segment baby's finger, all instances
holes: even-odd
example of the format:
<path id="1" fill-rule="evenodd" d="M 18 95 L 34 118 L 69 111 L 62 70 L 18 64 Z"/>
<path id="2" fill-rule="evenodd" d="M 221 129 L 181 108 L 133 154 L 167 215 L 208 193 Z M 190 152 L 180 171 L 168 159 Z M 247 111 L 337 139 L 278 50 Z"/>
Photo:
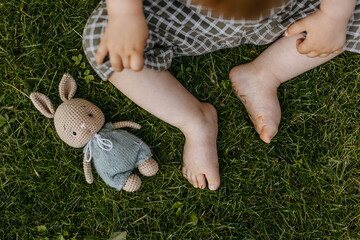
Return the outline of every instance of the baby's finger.
<path id="1" fill-rule="evenodd" d="M 330 54 L 328 53 L 322 53 L 324 54 L 320 54 L 319 57 L 324 58 L 328 56 Z"/>
<path id="2" fill-rule="evenodd" d="M 305 55 L 308 57 L 313 58 L 319 56 L 319 54 L 314 51 L 312 51 L 307 54 Z"/>
<path id="3" fill-rule="evenodd" d="M 123 65 L 122 60 L 120 56 L 116 54 L 110 54 L 110 59 L 111 65 L 114 69 L 115 71 L 120 72 L 123 70 Z"/>
<path id="4" fill-rule="evenodd" d="M 337 50 L 331 53 L 334 54 L 336 55 L 342 52 L 342 50 Z"/>
<path id="5" fill-rule="evenodd" d="M 144 59 L 142 54 L 140 53 L 134 53 L 131 57 L 131 69 L 135 71 L 140 71 L 143 67 L 144 63 Z"/>
<path id="6" fill-rule="evenodd" d="M 299 41 L 302 39 L 299 39 L 297 41 L 297 49 L 300 54 L 308 54 L 313 51 L 312 45 L 310 43 L 308 39 L 303 39 L 301 40 L 303 41 Z"/>
<path id="7" fill-rule="evenodd" d="M 122 56 L 123 67 L 126 69 L 130 69 L 130 55 L 126 55 Z"/>
<path id="8" fill-rule="evenodd" d="M 301 54 L 309 54 L 307 53 L 311 52 L 311 48 L 310 50 L 304 42 L 306 40 L 303 38 L 299 38 L 301 39 L 297 39 L 296 44 L 297 51 Z"/>
<path id="9" fill-rule="evenodd" d="M 289 27 L 285 32 L 284 35 L 287 36 L 294 36 L 302 33 L 306 31 L 306 27 L 305 26 L 304 21 L 300 20 L 301 21 L 296 22 Z"/>
<path id="10" fill-rule="evenodd" d="M 98 65 L 102 65 L 105 57 L 106 57 L 108 53 L 108 49 L 106 44 L 106 40 L 102 39 L 98 49 L 96 53 L 96 64 Z"/>
<path id="11" fill-rule="evenodd" d="M 300 38 L 296 40 L 296 44 L 297 48 L 300 44 L 302 44 L 305 39 L 306 38 Z"/>

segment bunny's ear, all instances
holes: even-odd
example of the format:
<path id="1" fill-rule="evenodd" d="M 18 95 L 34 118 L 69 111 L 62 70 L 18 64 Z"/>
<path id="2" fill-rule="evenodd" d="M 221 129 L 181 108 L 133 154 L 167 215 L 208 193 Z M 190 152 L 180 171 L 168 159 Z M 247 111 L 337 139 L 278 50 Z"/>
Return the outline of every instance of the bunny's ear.
<path id="1" fill-rule="evenodd" d="M 36 92 L 30 94 L 30 98 L 33 103 L 38 110 L 45 116 L 49 118 L 54 118 L 55 112 L 54 108 L 51 101 L 48 97 L 43 94 Z"/>
<path id="2" fill-rule="evenodd" d="M 61 81 L 59 85 L 59 93 L 62 100 L 62 101 L 66 101 L 71 99 L 75 95 L 77 87 L 76 83 L 72 76 L 70 74 L 66 73 L 63 76 Z"/>

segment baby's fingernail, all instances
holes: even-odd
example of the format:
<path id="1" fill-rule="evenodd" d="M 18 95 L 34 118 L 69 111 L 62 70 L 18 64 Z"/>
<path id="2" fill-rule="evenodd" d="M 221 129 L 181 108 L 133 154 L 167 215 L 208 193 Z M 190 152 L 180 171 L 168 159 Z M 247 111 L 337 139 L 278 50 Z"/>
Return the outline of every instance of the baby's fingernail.
<path id="1" fill-rule="evenodd" d="M 283 35 L 285 37 L 287 37 L 288 36 L 288 32 L 286 30 Z"/>
<path id="2" fill-rule="evenodd" d="M 211 190 L 216 190 L 217 186 L 218 185 L 210 185 L 209 188 Z"/>
<path id="3" fill-rule="evenodd" d="M 142 67 L 141 63 L 138 63 L 134 64 L 132 68 L 133 68 L 134 71 L 140 71 L 141 70 L 143 66 Z"/>

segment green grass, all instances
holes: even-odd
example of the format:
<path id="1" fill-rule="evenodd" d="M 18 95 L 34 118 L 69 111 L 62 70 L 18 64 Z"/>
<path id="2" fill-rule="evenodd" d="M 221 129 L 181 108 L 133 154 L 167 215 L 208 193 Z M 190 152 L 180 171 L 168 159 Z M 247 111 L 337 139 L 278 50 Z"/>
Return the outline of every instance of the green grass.
<path id="1" fill-rule="evenodd" d="M 109 239 L 112 233 L 127 232 L 127 239 L 360 239 L 360 154 L 359 143 L 360 55 L 345 53 L 333 60 L 282 85 L 278 92 L 283 114 L 279 132 L 271 144 L 265 144 L 259 139 L 243 107 L 232 91 L 228 76 L 231 67 L 253 60 L 265 47 L 247 45 L 198 57 L 178 58 L 170 70 L 189 91 L 202 101 L 210 102 L 217 108 L 219 116 L 219 132 L 218 145 L 222 182 L 220 189 L 215 192 L 194 189 L 181 175 L 181 160 L 184 138 L 180 131 L 140 109 L 110 84 L 101 82 L 84 59 L 81 43 L 81 34 L 86 21 L 97 1 L 10 0 L 0 3 L 0 66 L 2 80 L 0 86 L 0 239 Z M 83 177 L 81 150 L 73 149 L 61 142 L 55 131 L 52 120 L 48 120 L 35 109 L 28 97 L 32 91 L 46 93 L 57 107 L 61 101 L 58 95 L 58 84 L 64 72 L 72 74 L 79 84 L 76 96 L 90 100 L 104 110 L 107 120 L 133 120 L 143 125 L 142 130 L 131 131 L 148 143 L 160 165 L 160 171 L 155 177 L 143 178 L 142 188 L 136 193 L 118 192 L 107 186 L 96 174 L 94 184 L 88 186 Z M 81 53 L 83 59 L 75 59 Z M 92 74 L 96 80 L 88 80 Z"/>

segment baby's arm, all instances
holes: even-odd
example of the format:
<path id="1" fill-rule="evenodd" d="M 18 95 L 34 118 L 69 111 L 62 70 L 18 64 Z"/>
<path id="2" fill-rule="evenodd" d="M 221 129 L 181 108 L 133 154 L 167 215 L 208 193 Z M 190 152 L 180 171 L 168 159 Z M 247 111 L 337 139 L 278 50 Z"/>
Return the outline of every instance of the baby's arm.
<path id="1" fill-rule="evenodd" d="M 143 68 L 143 53 L 148 36 L 148 28 L 143 11 L 142 0 L 107 0 L 106 2 L 108 14 L 108 23 L 103 36 L 99 47 L 97 51 L 96 62 L 99 65 L 103 64 L 104 58 L 109 54 L 111 64 L 115 71 L 122 71 L 124 68 L 138 71 Z"/>
<path id="2" fill-rule="evenodd" d="M 356 4 L 356 0 L 322 0 L 319 10 L 292 25 L 288 28 L 285 34 L 287 36 L 293 36 L 306 31 L 306 38 L 297 39 L 297 49 L 300 54 L 305 54 L 309 57 L 326 57 L 332 53 L 337 54 L 341 52 L 346 40 L 346 32 L 348 23 Z"/>

